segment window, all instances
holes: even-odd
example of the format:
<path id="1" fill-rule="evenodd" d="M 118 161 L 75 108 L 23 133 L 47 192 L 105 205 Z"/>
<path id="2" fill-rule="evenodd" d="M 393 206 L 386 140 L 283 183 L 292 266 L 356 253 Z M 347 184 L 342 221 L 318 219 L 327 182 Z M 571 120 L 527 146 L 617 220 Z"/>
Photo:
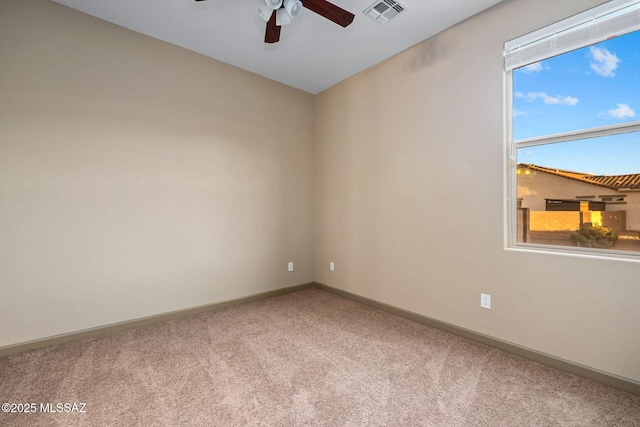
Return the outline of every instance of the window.
<path id="1" fill-rule="evenodd" d="M 640 259 L 640 0 L 614 0 L 608 3 L 505 44 L 505 67 L 507 74 L 509 149 L 508 241 L 510 247 L 533 248 L 630 257 Z"/>

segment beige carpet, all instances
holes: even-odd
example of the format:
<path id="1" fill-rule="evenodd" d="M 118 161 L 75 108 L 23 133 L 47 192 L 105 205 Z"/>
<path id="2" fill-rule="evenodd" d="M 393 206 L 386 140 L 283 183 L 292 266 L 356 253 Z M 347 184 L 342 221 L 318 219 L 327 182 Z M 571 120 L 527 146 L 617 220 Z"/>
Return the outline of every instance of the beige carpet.
<path id="1" fill-rule="evenodd" d="M 0 402 L 37 403 L 37 413 L 14 414 L 0 413 L 0 426 L 298 426 L 640 426 L 640 397 L 616 390 L 368 307 L 317 289 L 312 289 L 228 309 L 94 339 L 89 339 L 0 358 Z M 40 403 L 51 403 L 50 408 L 57 408 L 56 403 L 85 403 L 84 412 L 41 413 Z"/>

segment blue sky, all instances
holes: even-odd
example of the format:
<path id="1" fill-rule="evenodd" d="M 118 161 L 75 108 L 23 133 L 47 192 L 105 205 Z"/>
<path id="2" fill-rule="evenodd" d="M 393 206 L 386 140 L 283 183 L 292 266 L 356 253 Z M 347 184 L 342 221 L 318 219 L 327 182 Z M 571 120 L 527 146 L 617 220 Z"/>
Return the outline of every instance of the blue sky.
<path id="1" fill-rule="evenodd" d="M 513 72 L 514 139 L 521 139 L 640 120 L 640 30 L 632 33 L 517 69 Z M 518 149 L 518 162 L 605 175 L 640 173 L 640 132 L 573 142 Z"/>

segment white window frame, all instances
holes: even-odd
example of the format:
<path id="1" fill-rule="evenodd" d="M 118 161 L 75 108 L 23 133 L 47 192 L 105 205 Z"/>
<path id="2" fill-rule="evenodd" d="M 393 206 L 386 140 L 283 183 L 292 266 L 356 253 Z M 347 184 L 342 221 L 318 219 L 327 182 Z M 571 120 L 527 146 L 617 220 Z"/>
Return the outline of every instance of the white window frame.
<path id="1" fill-rule="evenodd" d="M 610 257 L 640 261 L 640 252 L 637 254 L 624 251 L 517 242 L 517 149 L 535 146 L 615 135 L 640 131 L 640 120 L 618 124 L 517 140 L 514 139 L 513 118 L 513 71 L 517 68 L 537 62 L 612 38 L 640 30 L 640 0 L 613 0 L 607 3 L 505 43 L 504 47 L 505 65 L 505 137 L 507 149 L 506 168 L 506 236 L 505 243 L 507 249 L 551 252 L 563 254 Z"/>

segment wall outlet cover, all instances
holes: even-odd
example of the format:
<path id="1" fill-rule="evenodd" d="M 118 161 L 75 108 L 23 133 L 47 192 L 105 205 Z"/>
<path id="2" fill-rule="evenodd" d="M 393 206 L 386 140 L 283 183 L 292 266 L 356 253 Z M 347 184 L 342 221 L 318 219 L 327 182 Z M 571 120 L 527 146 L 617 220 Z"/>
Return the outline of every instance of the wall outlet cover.
<path id="1" fill-rule="evenodd" d="M 481 297 L 480 306 L 483 308 L 490 309 L 491 307 L 491 295 L 487 294 L 481 293 Z"/>

